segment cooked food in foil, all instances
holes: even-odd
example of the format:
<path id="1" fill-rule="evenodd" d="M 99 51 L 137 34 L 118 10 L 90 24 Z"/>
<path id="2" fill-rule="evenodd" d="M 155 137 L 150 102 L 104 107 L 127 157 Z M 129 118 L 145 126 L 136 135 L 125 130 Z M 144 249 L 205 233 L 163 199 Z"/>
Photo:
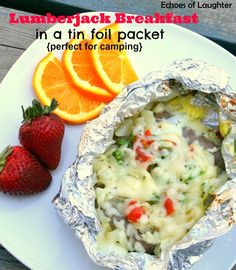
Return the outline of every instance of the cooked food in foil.
<path id="1" fill-rule="evenodd" d="M 228 177 L 224 169 L 224 164 L 220 149 L 222 137 L 218 130 L 207 128 L 202 122 L 208 112 L 208 108 L 203 106 L 199 107 L 192 104 L 194 97 L 193 93 L 164 102 L 152 103 L 135 116 L 128 118 L 114 131 L 114 143 L 101 155 L 96 158 L 93 163 L 93 169 L 95 173 L 94 184 L 96 195 L 96 210 L 102 229 L 97 238 L 99 252 L 109 253 L 114 252 L 121 254 L 127 254 L 127 252 L 140 252 L 159 256 L 161 251 L 169 247 L 182 238 L 204 214 L 213 198 L 214 191 L 225 183 Z"/>
<path id="2" fill-rule="evenodd" d="M 107 106 L 99 117 L 86 124 L 78 148 L 78 156 L 73 165 L 65 172 L 59 194 L 54 198 L 54 205 L 67 224 L 73 228 L 76 234 L 82 241 L 91 259 L 98 265 L 114 269 L 135 270 L 185 270 L 195 263 L 210 246 L 214 239 L 229 231 L 236 222 L 236 103 L 235 93 L 229 84 L 229 76 L 222 69 L 194 59 L 184 59 L 176 61 L 149 74 L 142 79 L 128 86 Z"/>

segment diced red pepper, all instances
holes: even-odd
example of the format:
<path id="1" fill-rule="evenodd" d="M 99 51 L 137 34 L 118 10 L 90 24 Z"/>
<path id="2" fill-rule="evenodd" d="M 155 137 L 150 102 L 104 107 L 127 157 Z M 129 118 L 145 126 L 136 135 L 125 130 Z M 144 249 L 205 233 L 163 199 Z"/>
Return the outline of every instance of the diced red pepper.
<path id="1" fill-rule="evenodd" d="M 142 216 L 143 215 L 145 214 L 145 211 L 143 207 L 141 206 L 139 206 L 131 210 L 129 214 L 126 216 L 128 221 L 134 223 L 138 222 L 138 221 Z"/>
<path id="2" fill-rule="evenodd" d="M 154 141 L 155 140 L 150 140 L 148 141 L 144 139 L 141 139 L 140 141 L 144 147 L 145 148 L 146 148 L 151 145 Z"/>
<path id="3" fill-rule="evenodd" d="M 132 205 L 136 204 L 138 202 L 134 200 L 131 200 L 128 204 L 129 206 Z"/>
<path id="4" fill-rule="evenodd" d="M 147 141 L 145 139 L 141 139 L 140 141 L 145 148 L 147 147 Z"/>
<path id="5" fill-rule="evenodd" d="M 151 159 L 151 156 L 149 156 L 145 153 L 143 152 L 141 147 L 138 147 L 135 149 L 136 153 L 136 160 L 139 160 L 141 162 L 146 162 Z"/>
<path id="6" fill-rule="evenodd" d="M 144 135 L 147 136 L 151 136 L 152 134 L 150 130 L 149 129 L 145 131 Z"/>
<path id="7" fill-rule="evenodd" d="M 167 214 L 168 215 L 172 215 L 174 212 L 174 206 L 173 202 L 170 198 L 166 198 L 165 203 L 164 201 L 164 206 L 166 210 Z"/>
<path id="8" fill-rule="evenodd" d="M 149 140 L 151 141 L 148 141 L 145 143 L 149 146 L 150 145 L 155 141 L 153 140 Z"/>

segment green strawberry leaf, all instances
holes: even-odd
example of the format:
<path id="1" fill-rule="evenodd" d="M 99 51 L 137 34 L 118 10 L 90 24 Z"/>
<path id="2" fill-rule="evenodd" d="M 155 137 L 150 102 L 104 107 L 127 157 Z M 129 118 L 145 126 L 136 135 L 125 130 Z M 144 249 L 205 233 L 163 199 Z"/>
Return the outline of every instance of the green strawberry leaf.
<path id="1" fill-rule="evenodd" d="M 27 122 L 29 123 L 34 119 L 40 116 L 44 115 L 48 115 L 58 107 L 59 103 L 53 98 L 51 101 L 51 102 L 50 106 L 45 105 L 44 107 L 38 100 L 34 99 L 32 102 L 32 106 L 29 107 L 25 110 L 23 106 L 21 106 L 23 115 L 23 119 L 22 124 L 23 122 Z"/>

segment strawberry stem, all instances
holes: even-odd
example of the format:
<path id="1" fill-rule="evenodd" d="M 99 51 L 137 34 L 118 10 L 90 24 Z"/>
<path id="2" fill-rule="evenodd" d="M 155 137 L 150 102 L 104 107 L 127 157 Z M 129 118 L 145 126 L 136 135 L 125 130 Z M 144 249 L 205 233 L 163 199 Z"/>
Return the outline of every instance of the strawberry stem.
<path id="1" fill-rule="evenodd" d="M 9 146 L 7 146 L 0 154 L 0 173 L 1 173 L 5 166 L 7 157 L 12 153 L 13 149 L 13 147 Z"/>
<path id="2" fill-rule="evenodd" d="M 29 107 L 25 110 L 21 105 L 23 115 L 23 119 L 22 123 L 25 122 L 29 122 L 29 123 L 34 119 L 40 116 L 49 114 L 58 107 L 58 103 L 54 97 L 51 101 L 51 102 L 50 106 L 45 105 L 44 107 L 38 100 L 34 99 L 32 102 L 32 106 Z"/>

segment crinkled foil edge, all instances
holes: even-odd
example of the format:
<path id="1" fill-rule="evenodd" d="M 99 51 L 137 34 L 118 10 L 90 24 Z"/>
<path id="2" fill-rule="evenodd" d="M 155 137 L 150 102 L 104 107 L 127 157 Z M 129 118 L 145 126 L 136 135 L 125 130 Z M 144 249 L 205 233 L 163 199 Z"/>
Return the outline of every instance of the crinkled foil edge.
<path id="1" fill-rule="evenodd" d="M 66 223 L 74 229 L 77 235 L 82 241 L 91 259 L 99 265 L 114 269 L 141 270 L 183 270 L 188 268 L 199 259 L 204 252 L 212 243 L 213 239 L 227 232 L 234 225 L 236 218 L 236 167 L 235 158 L 229 150 L 236 138 L 236 127 L 235 123 L 236 115 L 236 95 L 230 87 L 228 74 L 223 70 L 207 63 L 191 59 L 177 60 L 171 64 L 149 74 L 142 79 L 126 87 L 119 96 L 112 101 L 98 118 L 90 122 L 85 126 L 78 149 L 78 157 L 72 166 L 66 171 L 62 181 L 60 193 L 54 198 L 54 206 L 61 215 Z M 93 158 L 103 153 L 113 142 L 112 138 L 115 129 L 124 119 L 141 111 L 149 102 L 167 100 L 187 92 L 194 90 L 208 94 L 213 94 L 216 98 L 220 112 L 233 121 L 233 126 L 231 132 L 224 140 L 222 146 L 222 153 L 226 167 L 226 171 L 230 178 L 217 192 L 216 198 L 206 212 L 205 216 L 200 219 L 183 239 L 179 241 L 168 250 L 164 251 L 159 258 L 146 254 L 130 253 L 125 257 L 120 257 L 115 254 L 104 255 L 98 252 L 96 241 L 96 236 L 101 228 L 96 215 L 95 204 L 95 193 L 92 178 L 93 174 L 92 167 Z M 180 87 L 171 88 L 169 82 L 174 80 L 181 83 Z"/>

